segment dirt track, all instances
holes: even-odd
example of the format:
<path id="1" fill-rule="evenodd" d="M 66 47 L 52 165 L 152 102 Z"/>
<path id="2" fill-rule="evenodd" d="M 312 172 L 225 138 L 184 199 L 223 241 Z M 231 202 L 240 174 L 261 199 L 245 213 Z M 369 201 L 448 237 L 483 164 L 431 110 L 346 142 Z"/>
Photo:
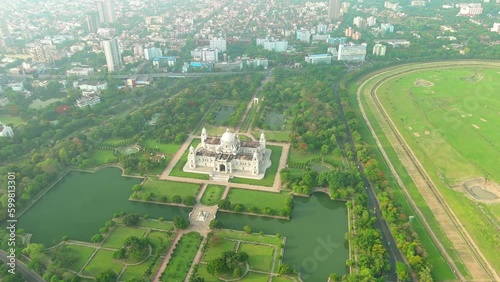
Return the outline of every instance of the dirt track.
<path id="1" fill-rule="evenodd" d="M 437 246 L 461 281 L 465 280 L 448 254 L 441 243 L 437 238 L 420 211 L 408 193 L 405 187 L 386 154 L 367 117 L 360 99 L 360 95 L 364 95 L 371 109 L 399 158 L 435 216 L 441 228 L 451 242 L 459 257 L 469 271 L 472 281 L 500 281 L 499 276 L 484 257 L 475 243 L 453 212 L 412 151 L 381 104 L 376 95 L 377 88 L 386 80 L 395 76 L 418 70 L 433 68 L 438 68 L 457 65 L 471 65 L 478 64 L 484 66 L 485 62 L 446 62 L 442 63 L 435 63 L 415 65 L 411 68 L 403 70 L 395 74 L 389 74 L 395 68 L 379 73 L 363 83 L 358 89 L 357 95 L 359 107 L 368 126 L 378 146 L 396 179 L 408 199 Z M 361 91 L 365 84 L 374 78 L 380 79 L 372 89 Z"/>

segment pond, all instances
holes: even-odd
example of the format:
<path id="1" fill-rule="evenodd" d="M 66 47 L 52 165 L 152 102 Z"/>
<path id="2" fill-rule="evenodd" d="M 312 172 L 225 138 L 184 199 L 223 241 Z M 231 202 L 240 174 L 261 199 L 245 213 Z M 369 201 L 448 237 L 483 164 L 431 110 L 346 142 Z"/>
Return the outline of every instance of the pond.
<path id="1" fill-rule="evenodd" d="M 216 125 L 222 125 L 226 122 L 228 122 L 231 116 L 235 111 L 235 107 L 226 105 L 222 105 L 224 106 L 221 106 L 216 115 L 215 120 Z"/>
<path id="2" fill-rule="evenodd" d="M 152 218 L 164 217 L 168 221 L 179 214 L 187 218 L 191 209 L 161 205 L 127 201 L 132 192 L 131 187 L 141 182 L 142 178 L 121 177 L 122 171 L 117 168 L 104 168 L 94 173 L 74 171 L 70 172 L 44 195 L 41 199 L 21 216 L 18 221 L 19 227 L 25 229 L 25 232 L 34 234 L 30 242 L 43 244 L 47 247 L 57 244 L 66 235 L 73 240 L 89 241 L 92 236 L 97 233 L 107 220 L 111 220 L 114 214 L 123 211 L 130 213 L 136 213 L 140 215 L 148 215 Z"/>
<path id="3" fill-rule="evenodd" d="M 324 193 L 313 193 L 310 198 L 294 197 L 294 210 L 290 221 L 228 213 L 218 213 L 217 217 L 222 223 L 223 227 L 229 229 L 242 230 L 245 225 L 250 226 L 254 232 L 262 231 L 267 234 L 280 234 L 287 237 L 284 256 L 284 262 L 300 272 L 302 280 L 306 282 L 327 281 L 329 274 L 335 272 L 341 276 L 347 273 L 346 261 L 348 257 L 348 246 L 344 236 L 348 229 L 347 210 L 344 202 L 333 201 Z"/>

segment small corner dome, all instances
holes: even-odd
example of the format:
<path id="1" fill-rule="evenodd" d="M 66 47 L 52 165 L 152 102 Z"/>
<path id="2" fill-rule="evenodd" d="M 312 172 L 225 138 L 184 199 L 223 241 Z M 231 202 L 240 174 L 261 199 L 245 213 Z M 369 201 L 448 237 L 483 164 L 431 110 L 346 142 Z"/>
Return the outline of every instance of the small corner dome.
<path id="1" fill-rule="evenodd" d="M 229 131 L 229 129 L 228 128 L 224 134 L 223 134 L 221 138 L 221 142 L 228 143 L 234 143 L 236 139 L 236 138 L 235 134 Z"/>

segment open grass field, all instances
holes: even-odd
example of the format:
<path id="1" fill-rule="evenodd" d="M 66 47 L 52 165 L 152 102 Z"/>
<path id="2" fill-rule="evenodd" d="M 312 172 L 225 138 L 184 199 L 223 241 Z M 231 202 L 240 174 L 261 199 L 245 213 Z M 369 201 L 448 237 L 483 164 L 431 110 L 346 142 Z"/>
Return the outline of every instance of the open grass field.
<path id="1" fill-rule="evenodd" d="M 167 232 L 159 231 L 150 231 L 147 236 L 147 237 L 153 248 L 159 248 L 161 244 L 162 245 L 170 245 L 171 242 L 174 236 L 174 233 L 170 233 L 170 236 Z"/>
<path id="2" fill-rule="evenodd" d="M 160 143 L 154 140 L 147 140 L 144 145 L 151 148 L 157 148 L 161 151 L 160 152 L 168 154 L 175 154 L 182 144 L 177 144 L 167 143 L 169 144 Z"/>
<path id="3" fill-rule="evenodd" d="M 273 186 L 275 176 L 278 168 L 279 162 L 283 148 L 280 146 L 276 146 L 268 145 L 265 147 L 272 150 L 271 156 L 271 160 L 272 164 L 266 171 L 264 178 L 261 180 L 250 179 L 240 178 L 234 178 L 230 180 L 230 182 L 239 183 L 243 183 L 252 185 Z"/>
<path id="4" fill-rule="evenodd" d="M 197 273 L 197 277 L 203 278 L 205 282 L 218 282 L 220 281 L 216 276 L 215 278 L 212 274 L 208 273 L 206 264 L 200 264 Z"/>
<path id="5" fill-rule="evenodd" d="M 288 162 L 306 162 L 314 158 L 322 156 L 321 155 L 319 151 L 311 152 L 307 151 L 307 152 L 302 151 L 295 148 L 291 148 L 289 154 Z"/>
<path id="6" fill-rule="evenodd" d="M 116 160 L 116 157 L 114 155 L 112 150 L 107 150 L 95 149 L 90 153 L 89 158 L 93 164 L 97 166 L 105 164 L 110 162 Z"/>
<path id="7" fill-rule="evenodd" d="M 208 180 L 209 176 L 206 174 L 200 174 L 196 173 L 184 172 L 183 169 L 184 166 L 187 162 L 187 158 L 189 151 L 189 147 L 188 147 L 182 156 L 174 167 L 171 173 L 170 174 L 171 176 L 175 176 L 182 177 L 199 179 Z M 191 144 L 194 148 L 200 143 L 200 139 L 194 139 Z"/>
<path id="8" fill-rule="evenodd" d="M 258 273 L 253 272 L 249 272 L 242 280 L 239 281 L 246 282 L 265 282 L 269 281 L 269 275 Z"/>
<path id="9" fill-rule="evenodd" d="M 120 273 L 124 265 L 120 261 L 113 259 L 114 251 L 100 249 L 85 268 L 83 271 L 83 274 L 95 277 L 100 273 L 109 269 L 113 270 L 116 273 Z"/>
<path id="10" fill-rule="evenodd" d="M 270 246 L 262 245 L 249 244 L 245 243 L 240 245 L 238 252 L 245 252 L 249 255 L 249 259 L 248 264 L 249 262 L 250 269 L 255 270 L 270 272 L 272 265 L 274 252 L 275 248 Z"/>
<path id="11" fill-rule="evenodd" d="M 68 252 L 71 252 L 72 254 L 76 254 L 77 260 L 76 260 L 70 264 L 67 268 L 73 270 L 77 272 L 81 271 L 80 270 L 94 252 L 95 248 L 88 247 L 77 245 L 67 245 Z"/>
<path id="12" fill-rule="evenodd" d="M 495 257 L 500 251 L 500 235 L 497 231 L 500 215 L 492 213 L 495 218 L 493 222 L 486 217 L 490 214 L 486 206 L 486 214 L 472 201 L 458 192 L 452 191 L 448 187 L 476 177 L 486 177 L 498 183 L 500 179 L 497 166 L 500 153 L 497 140 L 500 136 L 500 132 L 495 124 L 500 124 L 500 101 L 495 91 L 500 88 L 499 69 L 475 66 L 449 69 L 438 69 L 418 71 L 403 76 L 390 79 L 378 89 L 377 94 L 387 112 L 426 170 L 446 198 L 448 203 L 465 226 L 489 261 L 494 264 L 496 269 L 500 271 L 500 263 Z"/>
<path id="13" fill-rule="evenodd" d="M 167 231 L 171 231 L 174 230 L 174 225 L 172 222 L 166 221 L 151 220 L 151 219 L 146 220 L 141 218 L 139 222 L 138 226 L 143 227 L 151 228 L 154 229 L 158 229 Z"/>
<path id="14" fill-rule="evenodd" d="M 296 280 L 293 280 L 293 279 L 286 276 L 274 276 L 272 280 L 272 282 L 293 282 Z"/>
<path id="15" fill-rule="evenodd" d="M 256 128 L 253 132 L 252 130 L 252 135 L 257 139 L 261 138 L 260 137 L 261 132 L 264 131 L 265 133 L 266 139 L 267 141 L 282 142 L 289 142 L 290 138 L 290 130 L 278 131 L 269 131 L 257 129 Z"/>
<path id="16" fill-rule="evenodd" d="M 497 131 L 491 128 L 490 122 L 498 122 L 500 116 L 492 108 L 498 109 L 500 105 L 499 100 L 493 96 L 494 89 L 499 89 L 498 68 L 489 70 L 487 66 L 477 65 L 470 67 L 460 67 L 420 70 L 389 79 L 378 88 L 377 95 L 394 123 L 454 212 L 487 259 L 498 272 L 500 266 L 494 255 L 499 252 L 499 234 L 495 231 L 498 226 L 498 205 L 480 204 L 468 198 L 460 192 L 455 191 L 449 187 L 471 178 L 489 175 L 490 179 L 496 180 L 491 160 L 499 158 L 499 151 L 494 152 Z M 385 150 L 405 184 L 411 196 L 422 212 L 433 230 L 461 271 L 467 276 L 467 272 L 452 248 L 451 242 L 446 238 L 432 212 L 402 165 L 377 121 L 377 117 L 372 114 L 373 108 L 363 95 L 361 101 L 367 110 L 367 115 Z M 417 222 L 414 226 L 433 264 L 432 275 L 438 281 L 453 279 L 453 275 L 421 224 Z M 398 189 L 394 191 L 396 201 L 400 202 L 405 210 L 412 211 L 401 191 Z M 365 89 L 371 89 L 375 82 L 366 84 Z M 391 73 L 400 74 L 400 70 Z M 367 134 L 364 127 L 362 134 Z M 385 167 L 384 161 L 380 162 Z"/>
<path id="17" fill-rule="evenodd" d="M 123 138 L 116 138 L 112 137 L 114 138 L 109 138 L 104 140 L 102 143 L 104 144 L 117 145 L 124 142 L 127 143 L 127 142 L 131 142 L 131 139 Z"/>
<path id="18" fill-rule="evenodd" d="M 219 200 L 220 200 L 225 189 L 225 187 L 220 185 L 208 185 L 201 199 L 201 202 L 203 205 L 210 206 L 216 205 Z"/>
<path id="19" fill-rule="evenodd" d="M 290 197 L 290 193 L 286 192 L 277 193 L 257 191 L 244 189 L 231 188 L 227 197 L 231 204 L 243 204 L 246 208 L 254 206 L 260 209 L 258 210 L 268 207 L 272 209 L 277 211 L 286 208 L 286 199 Z"/>
<path id="20" fill-rule="evenodd" d="M 195 232 L 191 232 L 182 236 L 174 250 L 170 259 L 167 266 L 166 270 L 162 273 L 161 277 L 161 281 L 169 282 L 172 281 L 184 281 L 193 260 L 200 244 L 202 240 L 201 234 Z"/>
<path id="21" fill-rule="evenodd" d="M 4 114 L 0 114 L 0 123 L 8 125 L 8 124 L 12 124 L 15 126 L 13 127 L 18 126 L 24 123 L 23 119 L 21 117 L 17 116 L 8 115 Z"/>
<path id="22" fill-rule="evenodd" d="M 106 239 L 102 245 L 104 247 L 117 249 L 121 247 L 126 238 L 130 236 L 135 236 L 141 238 L 142 238 L 146 231 L 146 229 L 141 228 L 137 228 L 122 226 L 123 225 L 118 225 L 114 227 L 114 228 Z"/>
<path id="23" fill-rule="evenodd" d="M 202 262 L 208 262 L 221 256 L 222 253 L 226 251 L 235 251 L 236 246 L 236 242 L 228 240 L 221 240 L 220 237 L 214 236 L 213 235 L 209 242 L 209 246 L 205 253 L 204 253 L 202 258 Z M 215 239 L 218 238 L 220 239 Z"/>
<path id="24" fill-rule="evenodd" d="M 160 180 L 156 178 L 149 177 L 142 186 L 142 190 L 137 193 L 139 197 L 146 192 L 150 192 L 155 194 L 157 199 L 160 196 L 165 196 L 170 200 L 174 195 L 178 195 L 182 198 L 189 196 L 195 197 L 199 190 L 200 186 L 199 184 L 185 183 L 181 182 L 177 182 L 165 180 Z"/>
<path id="25" fill-rule="evenodd" d="M 150 263 L 151 263 L 152 257 L 149 257 L 147 260 L 142 263 L 138 265 L 132 266 L 127 266 L 127 267 L 124 272 L 120 277 L 120 281 L 133 281 L 133 279 L 139 279 L 143 277 L 145 272 L 148 268 Z"/>

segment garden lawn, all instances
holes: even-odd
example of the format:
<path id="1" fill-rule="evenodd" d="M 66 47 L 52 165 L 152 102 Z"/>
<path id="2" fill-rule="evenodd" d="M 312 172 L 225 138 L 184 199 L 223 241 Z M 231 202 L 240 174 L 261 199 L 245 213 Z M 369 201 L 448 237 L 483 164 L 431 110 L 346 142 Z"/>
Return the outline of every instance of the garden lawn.
<path id="1" fill-rule="evenodd" d="M 174 250 L 165 270 L 161 276 L 161 281 L 167 282 L 176 281 L 183 281 L 187 274 L 200 244 L 202 240 L 202 236 L 198 233 L 194 232 L 191 232 L 182 236 Z"/>
<path id="2" fill-rule="evenodd" d="M 174 233 L 172 233 L 169 236 L 167 232 L 157 231 L 150 231 L 147 236 L 148 239 L 151 244 L 154 248 L 155 249 L 159 247 L 160 247 L 160 241 L 162 245 L 170 245 L 174 236 Z"/>
<path id="3" fill-rule="evenodd" d="M 118 225 L 114 227 L 114 228 L 106 239 L 102 245 L 103 247 L 119 249 L 123 244 L 126 238 L 130 236 L 135 236 L 141 238 L 142 238 L 146 231 L 146 229 L 142 228 L 138 228 L 128 227 L 120 225 Z"/>
<path id="4" fill-rule="evenodd" d="M 130 266 L 128 266 L 120 278 L 120 281 L 130 281 L 134 279 L 138 279 L 143 278 L 145 272 L 148 268 L 150 263 L 151 263 L 152 257 L 149 257 L 147 260 L 142 263 L 138 265 Z M 154 272 L 156 269 L 151 270 Z"/>
<path id="5" fill-rule="evenodd" d="M 159 149 L 161 153 L 171 154 L 172 155 L 176 153 L 182 144 L 176 144 L 170 143 L 164 144 L 166 143 L 160 143 L 154 140 L 147 140 L 144 145 L 147 147 L 152 148 L 157 148 Z"/>
<path id="6" fill-rule="evenodd" d="M 322 157 L 319 151 L 309 152 L 310 151 L 304 152 L 294 148 L 291 148 L 289 154 L 288 162 L 306 162 L 314 158 Z"/>
<path id="7" fill-rule="evenodd" d="M 250 244 L 245 244 L 240 245 L 238 252 L 246 252 L 249 256 L 249 260 L 248 262 L 251 270 L 258 270 L 268 272 L 270 272 L 272 266 L 274 251 L 274 247 L 262 245 Z"/>
<path id="8" fill-rule="evenodd" d="M 93 149 L 88 158 L 97 166 L 105 164 L 112 162 L 116 162 L 116 155 L 115 157 L 112 150 L 109 150 Z"/>
<path id="9" fill-rule="evenodd" d="M 208 262 L 221 256 L 222 253 L 226 251 L 233 251 L 235 250 L 236 242 L 224 239 L 221 238 L 216 236 L 212 236 L 209 242 L 208 248 L 207 249 L 203 255 L 202 260 L 204 262 L 208 263 Z"/>
<path id="10" fill-rule="evenodd" d="M 100 249 L 85 268 L 83 271 L 83 274 L 95 277 L 100 273 L 109 269 L 113 270 L 116 273 L 120 273 L 124 265 L 120 261 L 113 259 L 114 251 Z"/>
<path id="11" fill-rule="evenodd" d="M 271 110 L 266 114 L 265 121 L 265 122 L 269 129 L 274 130 L 282 130 L 282 128 L 284 124 L 285 118 L 283 114 L 278 112 L 279 111 Z"/>
<path id="12" fill-rule="evenodd" d="M 237 183 L 241 183 L 253 185 L 258 185 L 272 187 L 274 183 L 275 176 L 277 172 L 280 159 L 283 147 L 279 146 L 273 146 L 269 145 L 265 147 L 272 150 L 271 156 L 271 160 L 272 164 L 266 171 L 264 178 L 261 180 L 252 179 L 238 178 L 237 177 L 230 180 L 232 182 Z"/>
<path id="13" fill-rule="evenodd" d="M 227 197 L 233 206 L 235 204 L 240 204 L 244 205 L 247 209 L 252 206 L 258 207 L 260 211 L 261 209 L 268 207 L 274 211 L 278 211 L 286 208 L 286 201 L 290 196 L 290 192 L 282 192 L 278 193 L 266 192 L 243 189 L 231 188 Z"/>
<path id="14" fill-rule="evenodd" d="M 72 254 L 76 254 L 77 255 L 77 259 L 66 268 L 79 272 L 82 267 L 83 267 L 95 250 L 95 248 L 76 245 L 66 244 L 67 248 Z"/>
<path id="15" fill-rule="evenodd" d="M 207 271 L 207 265 L 203 264 L 199 264 L 199 267 L 197 273 L 197 277 L 203 278 L 205 282 L 219 282 L 220 280 L 216 277 L 215 277 Z"/>
<path id="16" fill-rule="evenodd" d="M 246 282 L 265 282 L 269 281 L 269 275 L 262 274 L 258 273 L 250 272 L 241 280 L 239 281 Z"/>
<path id="17" fill-rule="evenodd" d="M 175 166 L 170 174 L 172 176 L 200 179 L 207 180 L 209 179 L 209 175 L 205 174 L 192 173 L 188 172 L 184 172 L 183 169 L 184 166 L 187 162 L 187 158 L 189 151 L 189 147 L 188 147 L 179 160 Z M 194 139 L 191 144 L 194 148 L 200 143 L 200 139 Z"/>
<path id="18" fill-rule="evenodd" d="M 101 143 L 104 144 L 115 145 L 119 145 L 121 143 L 127 143 L 127 144 L 131 142 L 131 139 L 123 138 L 109 138 L 105 140 Z"/>
<path id="19" fill-rule="evenodd" d="M 15 127 L 25 123 L 21 117 L 15 116 L 10 115 L 0 114 L 0 123 L 7 125 L 9 124 L 13 124 L 14 126 Z"/>
<path id="20" fill-rule="evenodd" d="M 216 205 L 219 200 L 220 200 L 225 189 L 225 187 L 224 186 L 216 185 L 208 185 L 201 199 L 201 202 L 203 205 L 210 206 Z"/>
<path id="21" fill-rule="evenodd" d="M 293 282 L 296 281 L 291 278 L 286 276 L 274 276 L 272 280 L 272 282 Z"/>
<path id="22" fill-rule="evenodd" d="M 247 241 L 252 242 L 261 243 L 279 246 L 282 242 L 282 239 L 275 236 L 266 235 L 252 234 L 248 234 L 244 232 L 231 230 L 221 229 L 222 230 L 218 230 L 214 231 L 214 236 L 216 235 L 220 237 L 225 239 L 226 238 L 237 240 Z"/>
<path id="23" fill-rule="evenodd" d="M 167 231 L 172 230 L 174 229 L 174 225 L 172 222 L 166 221 L 153 220 L 149 219 L 145 219 L 141 218 L 139 222 L 138 226 L 143 227 L 157 229 L 159 229 Z"/>
<path id="24" fill-rule="evenodd" d="M 154 193 L 157 199 L 161 196 L 166 196 L 170 200 L 174 195 L 178 195 L 183 199 L 188 196 L 192 196 L 195 197 L 199 190 L 200 186 L 199 184 L 185 183 L 181 182 L 177 182 L 165 180 L 160 180 L 156 178 L 149 177 L 142 186 L 142 189 L 136 194 L 140 198 L 144 192 L 149 192 Z"/>

